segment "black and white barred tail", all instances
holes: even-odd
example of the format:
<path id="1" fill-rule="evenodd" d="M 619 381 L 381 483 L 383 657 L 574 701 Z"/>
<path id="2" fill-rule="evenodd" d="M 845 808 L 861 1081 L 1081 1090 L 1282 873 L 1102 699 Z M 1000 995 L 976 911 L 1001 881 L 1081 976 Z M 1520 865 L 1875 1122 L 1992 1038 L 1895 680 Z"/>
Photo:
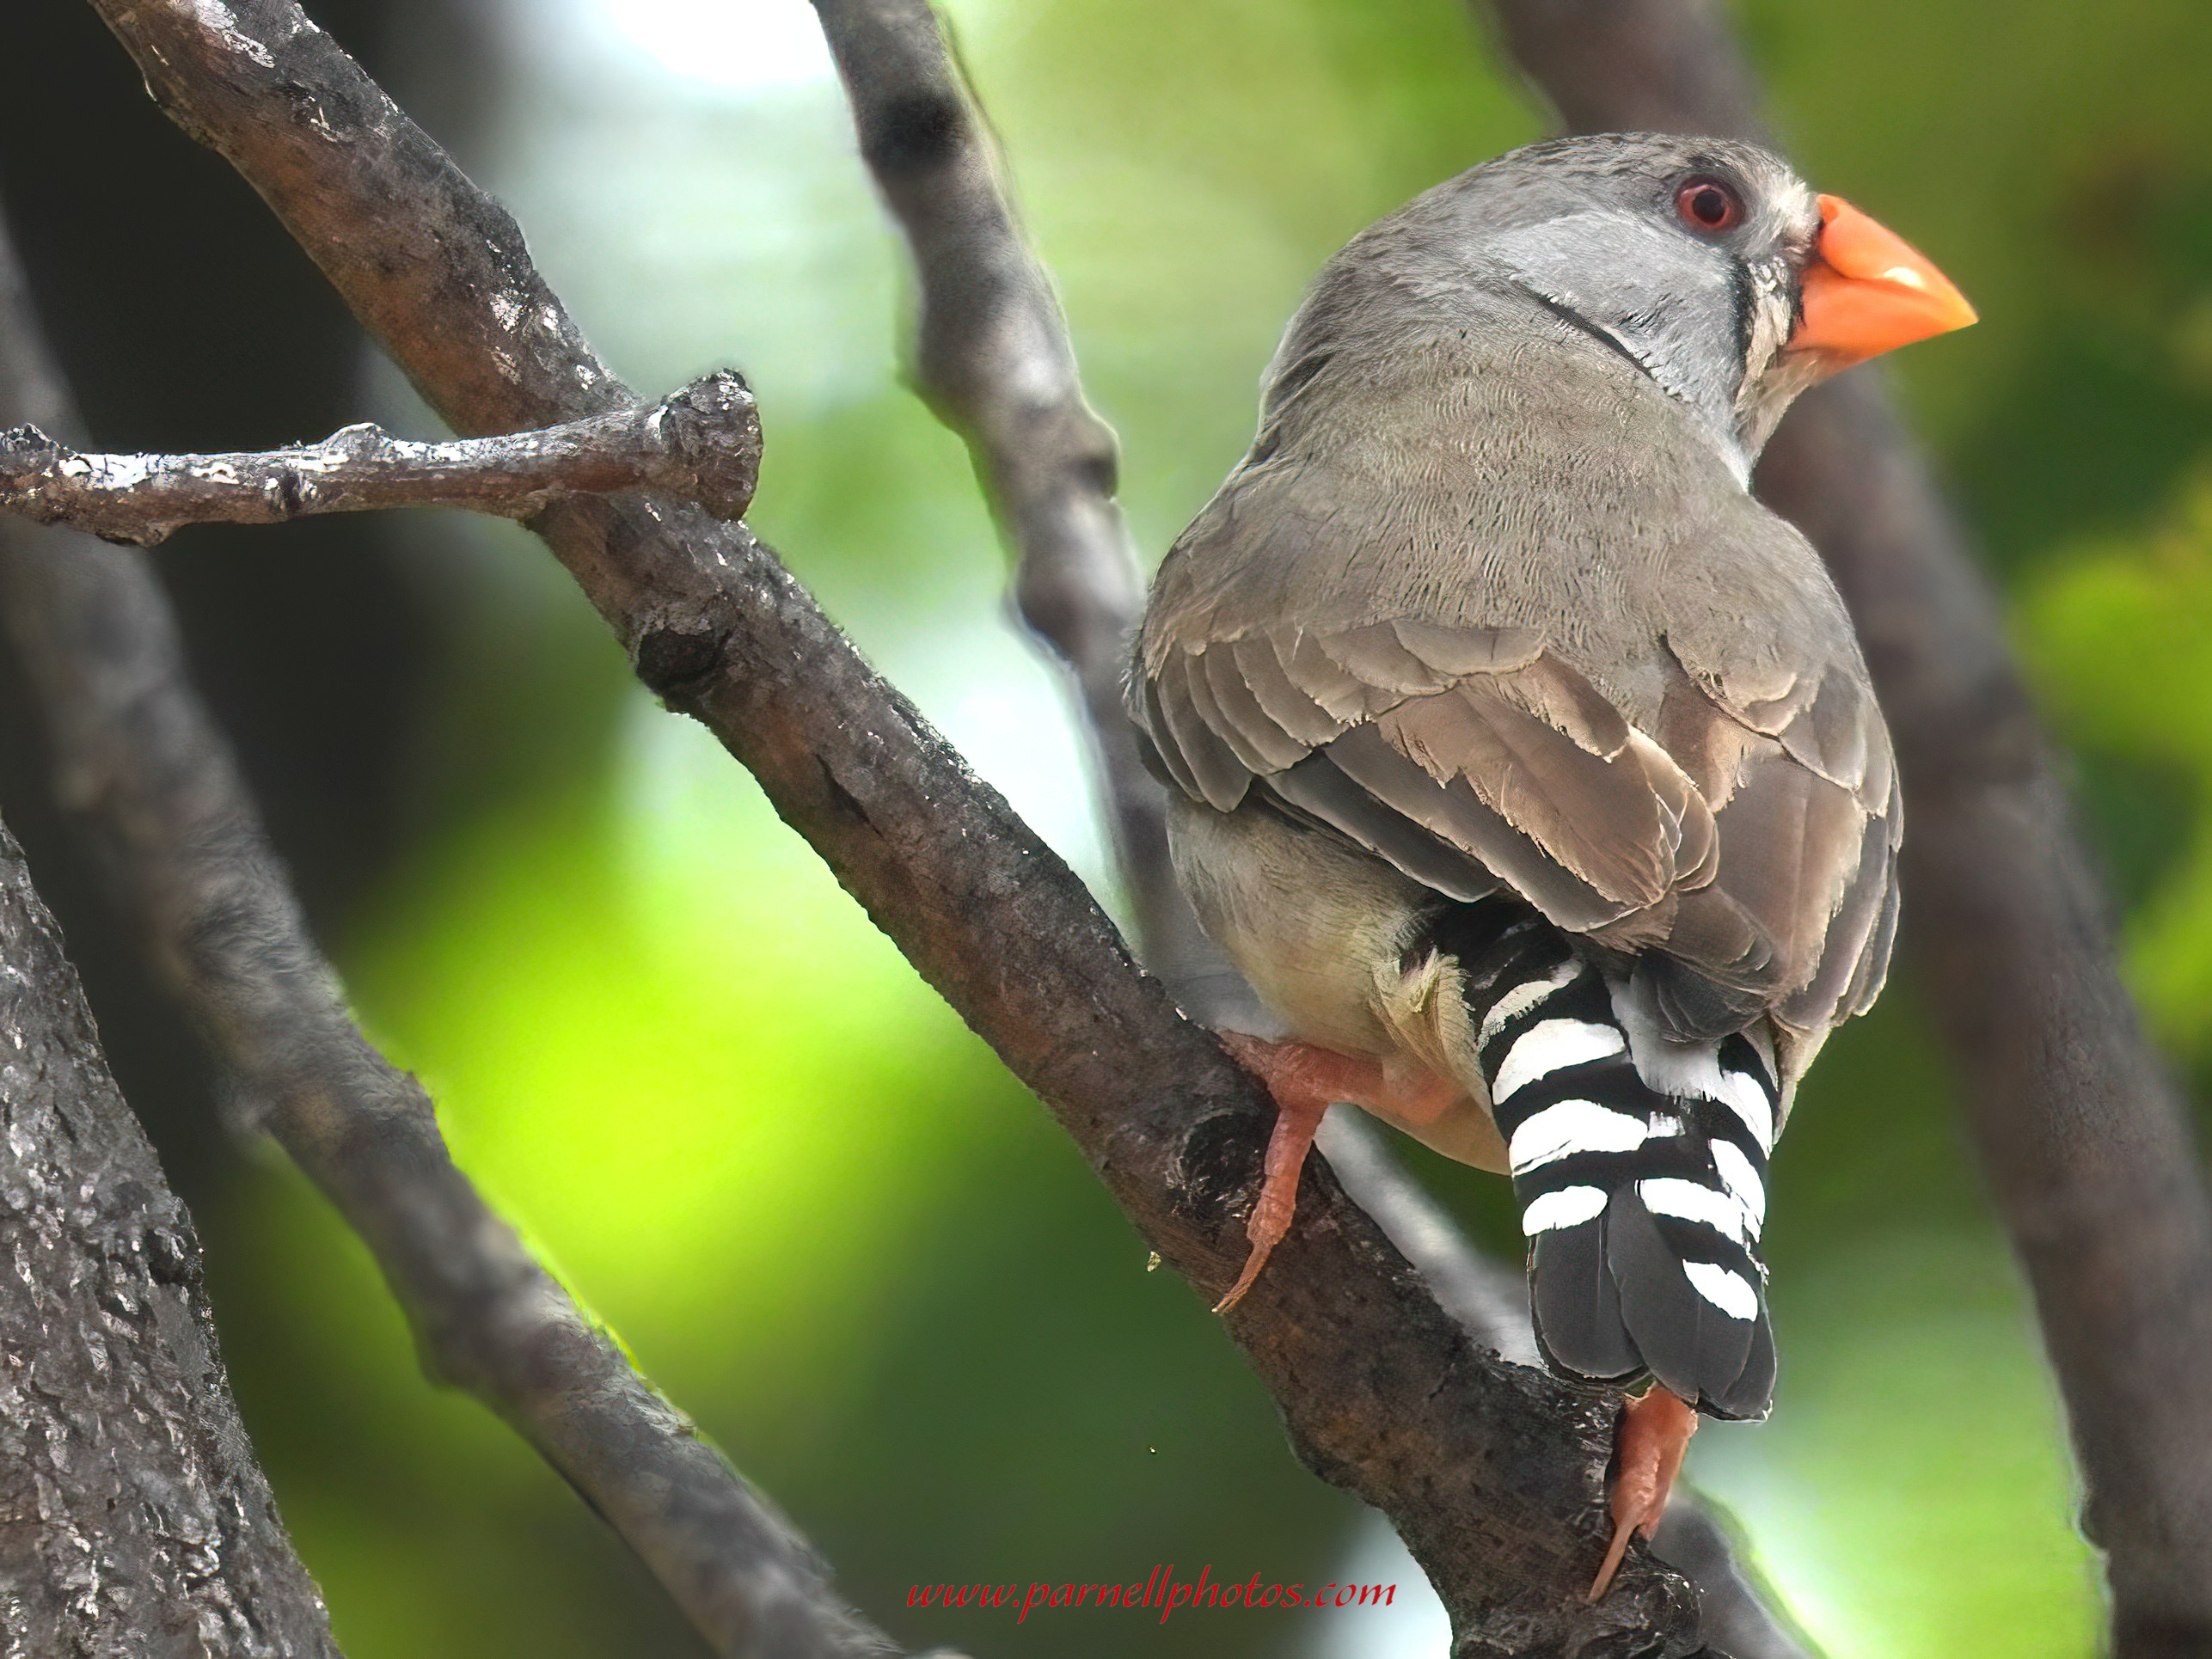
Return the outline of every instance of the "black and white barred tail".
<path id="1" fill-rule="evenodd" d="M 1448 911 L 1429 934 L 1436 949 L 1457 958 L 1464 974 L 1466 1006 L 1530 1247 L 1531 1294 L 1537 1338 L 1554 1367 L 1587 1378 L 1627 1380 L 1643 1373 L 1707 1413 L 1730 1418 L 1764 1417 L 1771 1401 L 1776 1365 L 1758 1242 L 1764 1219 L 1767 1163 L 1778 1122 L 1779 1092 L 1772 1060 L 1743 1034 L 1682 1044 L 1663 1039 L 1627 1001 L 1625 983 L 1575 949 L 1559 930 L 1510 901 L 1491 900 Z"/>

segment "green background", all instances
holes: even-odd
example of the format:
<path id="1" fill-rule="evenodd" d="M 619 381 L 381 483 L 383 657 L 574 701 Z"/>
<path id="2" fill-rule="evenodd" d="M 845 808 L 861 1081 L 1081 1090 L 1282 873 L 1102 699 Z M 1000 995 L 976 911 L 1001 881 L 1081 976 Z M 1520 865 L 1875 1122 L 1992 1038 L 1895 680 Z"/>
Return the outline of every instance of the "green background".
<path id="1" fill-rule="evenodd" d="M 543 551 L 507 527 L 415 517 L 380 529 L 439 622 L 398 781 L 409 830 L 332 940 L 371 1032 L 432 1086 L 458 1158 L 665 1389 L 828 1552 L 848 1595 L 902 1639 L 996 1656 L 1441 1654 L 1418 1616 L 922 1613 L 904 1605 L 915 1582 L 1141 1580 L 1155 1565 L 1305 1582 L 1399 1572 L 1355 1506 L 1293 1463 L 1265 1399 L 1186 1286 L 1145 1269 L 1145 1251 L 1045 1115 L 910 971 L 704 735 L 654 707 Z M 2201 1085 L 2212 1068 L 2212 18 L 2203 1 L 1750 0 L 1740 21 L 1801 170 L 1923 247 L 1982 307 L 1981 327 L 1903 354 L 1894 376 L 1983 546 L 2123 909 L 2129 972 L 2168 1052 Z M 519 215 L 545 271 L 621 373 L 646 389 L 735 363 L 759 390 L 769 447 L 754 522 L 874 658 L 1104 891 L 1098 839 L 1057 688 L 1005 619 L 1002 555 L 961 449 L 904 389 L 898 371 L 908 281 L 798 0 L 518 0 L 490 34 L 501 67 L 447 136 Z M 1068 310 L 1092 397 L 1124 437 L 1125 501 L 1141 548 L 1155 558 L 1249 441 L 1256 376 L 1306 279 L 1345 237 L 1425 187 L 1544 129 L 1457 0 L 959 0 L 950 15 Z M 2087 1655 L 2100 1611 L 2056 1409 L 2018 1279 L 1972 1169 L 1909 972 L 1829 1048 L 1777 1160 L 1769 1234 L 1783 1374 L 1772 1423 L 1702 1434 L 1689 1474 L 1739 1515 L 1786 1601 L 1835 1659 Z M 641 1572 L 552 1475 L 475 1404 L 429 1387 L 362 1251 L 273 1153 L 197 1200 L 233 1380 L 287 1516 L 355 1659 L 698 1652 Z M 1420 1161 L 1484 1237 L 1510 1247 L 1502 1182 Z M 414 432 L 432 425 L 376 368 L 360 401 Z"/>

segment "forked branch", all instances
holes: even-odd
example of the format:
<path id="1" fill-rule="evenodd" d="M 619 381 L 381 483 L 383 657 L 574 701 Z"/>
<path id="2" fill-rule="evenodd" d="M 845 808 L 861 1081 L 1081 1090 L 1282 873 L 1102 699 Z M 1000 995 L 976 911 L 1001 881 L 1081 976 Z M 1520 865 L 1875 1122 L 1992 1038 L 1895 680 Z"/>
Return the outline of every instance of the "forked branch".
<path id="1" fill-rule="evenodd" d="M 1123 878 L 1130 891 L 1147 966 L 1168 981 L 1186 1010 L 1207 1019 L 1249 995 L 1198 929 L 1168 863 L 1162 788 L 1143 766 L 1121 699 L 1131 639 L 1142 611 L 1142 575 L 1118 502 L 1116 437 L 1086 401 L 1066 324 L 1049 275 L 1023 238 L 984 116 L 957 68 L 927 0 L 815 0 L 853 109 L 862 153 L 913 254 L 920 289 L 915 370 L 920 392 L 942 419 L 966 439 L 989 503 L 1018 554 L 1014 588 L 1022 618 L 1058 655 L 1079 692 Z"/>

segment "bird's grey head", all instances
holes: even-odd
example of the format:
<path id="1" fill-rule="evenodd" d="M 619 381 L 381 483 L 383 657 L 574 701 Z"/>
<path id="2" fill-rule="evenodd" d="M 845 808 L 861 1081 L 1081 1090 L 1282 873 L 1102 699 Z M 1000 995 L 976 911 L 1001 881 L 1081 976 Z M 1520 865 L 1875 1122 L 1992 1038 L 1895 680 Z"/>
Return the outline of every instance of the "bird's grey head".
<path id="1" fill-rule="evenodd" d="M 1485 289 L 1516 290 L 1630 358 L 1688 409 L 1741 479 L 1795 395 L 1837 365 L 1831 360 L 1786 349 L 1799 312 L 1801 281 L 1823 230 L 1820 200 L 1779 158 L 1756 146 L 1723 140 L 1630 134 L 1579 137 L 1531 144 L 1444 182 L 1362 235 L 1339 258 L 1345 268 L 1445 303 Z"/>

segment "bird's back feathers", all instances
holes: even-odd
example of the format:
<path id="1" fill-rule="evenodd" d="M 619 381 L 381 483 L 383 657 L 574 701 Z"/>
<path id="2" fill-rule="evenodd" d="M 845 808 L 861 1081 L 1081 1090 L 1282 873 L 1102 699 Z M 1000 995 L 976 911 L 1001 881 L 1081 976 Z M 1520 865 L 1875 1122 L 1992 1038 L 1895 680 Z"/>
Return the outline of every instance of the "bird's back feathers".
<path id="1" fill-rule="evenodd" d="M 1148 610 L 1132 701 L 1167 772 L 1186 794 L 1226 812 L 1254 787 L 1450 897 L 1470 900 L 1504 881 L 1560 926 L 1651 957 L 1640 992 L 1651 1015 L 1682 1036 L 1725 1034 L 1770 1011 L 1798 1032 L 1818 1032 L 1866 1004 L 1881 984 L 1894 909 L 1892 865 L 1901 823 L 1888 739 L 1841 601 L 1803 536 L 1746 496 L 1666 395 L 1619 357 L 1539 312 L 1517 319 L 1547 346 L 1541 353 L 1431 327 L 1407 340 L 1310 341 L 1293 395 L 1271 403 L 1260 461 L 1239 469 L 1168 555 Z M 1480 302 L 1510 314 L 1510 296 Z"/>

